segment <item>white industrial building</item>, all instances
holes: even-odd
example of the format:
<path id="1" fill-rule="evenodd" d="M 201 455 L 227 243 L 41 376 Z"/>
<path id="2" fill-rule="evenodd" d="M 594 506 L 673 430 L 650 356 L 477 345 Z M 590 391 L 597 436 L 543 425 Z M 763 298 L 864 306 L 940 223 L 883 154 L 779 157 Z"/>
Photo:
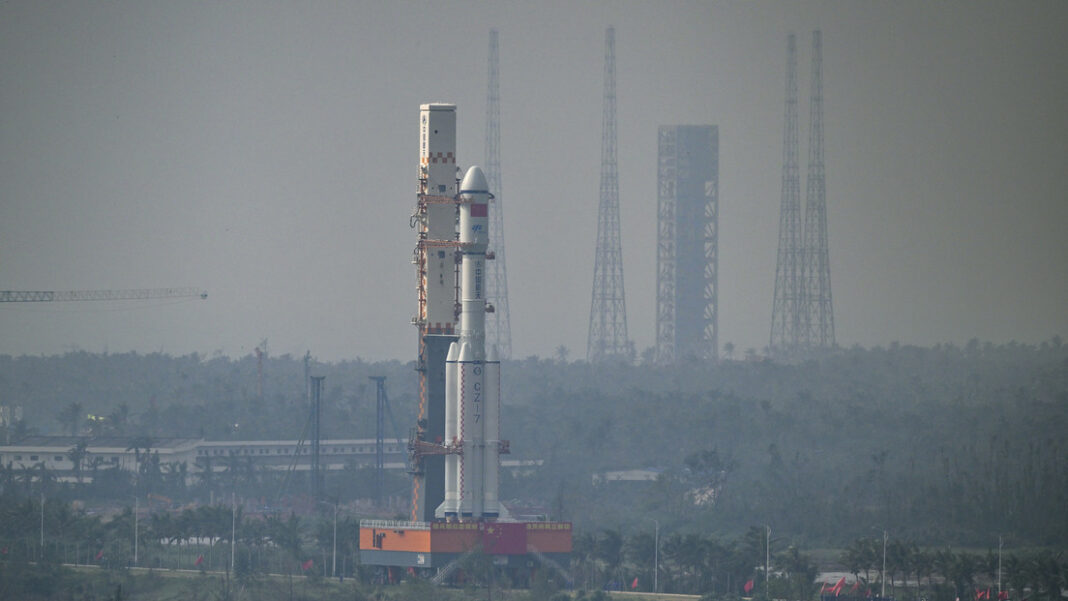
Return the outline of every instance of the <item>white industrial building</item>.
<path id="1" fill-rule="evenodd" d="M 223 471 L 235 458 L 262 468 L 285 470 L 295 463 L 294 470 L 309 470 L 311 462 L 311 444 L 306 441 L 302 444 L 295 440 L 255 441 L 211 441 L 185 438 L 99 437 L 30 436 L 14 444 L 0 446 L 0 464 L 13 469 L 31 468 L 43 465 L 47 469 L 58 473 L 60 479 L 71 479 L 74 473 L 73 451 L 82 440 L 86 443 L 82 464 L 82 477 L 91 478 L 91 466 L 95 463 L 98 468 L 118 467 L 125 470 L 136 471 L 138 454 L 158 454 L 160 465 L 186 463 L 190 476 L 211 466 L 212 471 Z M 362 465 L 375 466 L 376 439 L 339 439 L 320 441 L 320 464 L 323 470 L 341 470 L 350 462 Z M 406 442 L 387 438 L 384 442 L 385 468 L 404 469 L 407 452 Z"/>

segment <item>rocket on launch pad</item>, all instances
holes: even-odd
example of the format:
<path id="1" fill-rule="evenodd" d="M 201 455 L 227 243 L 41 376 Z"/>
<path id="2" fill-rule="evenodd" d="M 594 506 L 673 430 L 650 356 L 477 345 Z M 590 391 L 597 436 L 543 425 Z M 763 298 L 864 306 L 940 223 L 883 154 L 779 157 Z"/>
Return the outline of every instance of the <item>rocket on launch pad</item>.
<path id="1" fill-rule="evenodd" d="M 493 519 L 499 516 L 498 494 L 500 441 L 499 415 L 500 399 L 500 364 L 495 347 L 487 355 L 485 345 L 485 265 L 488 242 L 488 206 L 491 196 L 482 168 L 473 165 L 466 173 L 460 185 L 459 195 L 460 299 L 459 340 L 451 344 L 445 366 L 445 440 L 459 449 L 459 454 L 447 455 L 445 465 L 445 498 L 434 514 L 439 518 L 455 517 Z"/>
<path id="2" fill-rule="evenodd" d="M 418 312 L 412 322 L 419 328 L 420 407 L 418 432 L 408 443 L 413 459 L 413 504 L 411 521 L 360 520 L 360 556 L 362 564 L 393 568 L 440 569 L 461 560 L 476 547 L 494 557 L 494 564 L 519 574 L 530 571 L 534 561 L 559 567 L 568 563 L 572 545 L 570 522 L 515 522 L 498 499 L 500 455 L 510 450 L 500 435 L 501 369 L 496 347 L 486 348 L 485 315 L 492 310 L 486 299 L 486 259 L 492 259 L 488 232 L 492 195 L 481 167 L 469 167 L 461 181 L 457 179 L 455 104 L 425 104 L 420 107 L 420 144 L 419 199 L 410 224 L 419 231 L 414 256 L 418 280 Z"/>

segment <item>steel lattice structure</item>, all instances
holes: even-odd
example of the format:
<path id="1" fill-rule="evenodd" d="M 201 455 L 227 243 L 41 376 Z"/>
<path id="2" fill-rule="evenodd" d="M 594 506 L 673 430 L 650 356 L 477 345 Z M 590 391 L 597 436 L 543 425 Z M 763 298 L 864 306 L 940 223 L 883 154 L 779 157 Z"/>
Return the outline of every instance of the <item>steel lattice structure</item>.
<path id="1" fill-rule="evenodd" d="M 822 63 L 822 47 L 821 32 L 817 30 L 812 33 L 812 81 L 808 146 L 808 162 L 804 234 L 805 238 L 803 270 L 805 334 L 803 344 L 809 348 L 831 348 L 835 346 L 834 322 L 831 289 L 827 224 L 824 153 Z"/>
<path id="2" fill-rule="evenodd" d="M 587 360 L 592 362 L 615 358 L 630 358 L 633 354 L 628 338 L 621 244 L 617 154 L 615 45 L 615 29 L 608 27 L 605 36 L 604 95 L 602 130 L 602 157 L 597 236 L 591 306 L 587 346 Z"/>
<path id="3" fill-rule="evenodd" d="M 498 30 L 494 29 L 489 33 L 488 86 L 485 134 L 485 172 L 490 192 L 495 196 L 493 208 L 490 212 L 490 237 L 489 248 L 495 259 L 487 262 L 486 299 L 494 308 L 494 312 L 486 315 L 486 333 L 488 345 L 496 345 L 500 356 L 505 359 L 511 358 L 511 344 L 510 321 L 505 253 L 503 206 L 500 165 L 500 115 Z"/>
<path id="4" fill-rule="evenodd" d="M 799 165 L 798 100 L 796 36 L 792 32 L 788 37 L 787 59 L 785 123 L 783 154 L 782 189 L 778 248 L 769 349 L 774 353 L 795 353 L 802 346 L 804 305 L 803 296 L 802 261 L 803 257 Z"/>
<path id="5" fill-rule="evenodd" d="M 660 126 L 658 134 L 658 210 L 656 348 L 658 362 L 669 363 L 684 357 L 717 359 L 718 339 L 718 127 L 707 126 Z"/>

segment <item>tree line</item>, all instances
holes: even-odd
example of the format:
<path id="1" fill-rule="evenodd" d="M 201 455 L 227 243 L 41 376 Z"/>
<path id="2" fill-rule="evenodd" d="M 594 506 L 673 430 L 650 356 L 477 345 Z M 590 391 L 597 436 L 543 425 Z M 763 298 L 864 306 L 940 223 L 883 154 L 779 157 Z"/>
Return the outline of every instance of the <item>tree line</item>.
<path id="1" fill-rule="evenodd" d="M 567 353 L 504 362 L 502 433 L 511 443 L 511 459 L 528 461 L 523 469 L 502 472 L 501 498 L 556 519 L 573 521 L 577 532 L 610 529 L 632 532 L 656 519 L 669 531 L 744 536 L 748 524 L 766 524 L 804 545 L 835 547 L 883 529 L 926 546 L 963 545 L 984 547 L 1001 535 L 1008 549 L 1035 546 L 1068 549 L 1068 440 L 1068 347 L 1057 337 L 1038 345 L 971 342 L 964 346 L 848 348 L 790 363 L 755 360 L 700 361 L 690 357 L 670 366 L 648 362 L 596 364 L 567 360 Z M 308 411 L 302 359 L 294 356 L 237 358 L 73 352 L 53 357 L 0 357 L 0 399 L 23 408 L 22 419 L 0 425 L 0 436 L 16 439 L 29 433 L 93 435 L 98 432 L 146 438 L 177 436 L 222 440 L 299 438 Z M 376 420 L 373 375 L 385 375 L 394 414 L 401 429 L 416 423 L 418 384 L 413 363 L 354 361 L 310 364 L 315 375 L 324 375 L 324 436 L 374 438 Z M 121 495 L 158 489 L 168 496 L 209 501 L 212 494 L 270 497 L 280 483 L 229 458 L 224 473 L 205 476 L 183 490 L 174 466 L 155 466 L 151 449 L 134 480 L 96 465 L 99 479 L 113 479 Z M 369 494 L 364 473 L 355 469 L 334 483 L 343 502 Z M 643 468 L 649 480 L 623 481 L 604 478 L 604 473 Z M 0 472 L 13 486 L 38 476 Z M 399 495 L 407 494 L 403 480 L 393 486 Z"/>

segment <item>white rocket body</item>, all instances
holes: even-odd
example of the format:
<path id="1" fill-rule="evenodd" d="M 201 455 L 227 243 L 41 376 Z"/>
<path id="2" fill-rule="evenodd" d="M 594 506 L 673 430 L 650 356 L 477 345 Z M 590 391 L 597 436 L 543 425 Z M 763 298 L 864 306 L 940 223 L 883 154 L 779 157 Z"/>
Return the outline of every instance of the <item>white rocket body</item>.
<path id="1" fill-rule="evenodd" d="M 458 426 L 460 422 L 456 400 L 457 384 L 458 379 L 457 360 L 459 356 L 459 345 L 454 342 L 450 346 L 445 365 L 445 388 L 446 392 L 445 411 L 445 437 L 444 444 L 450 445 L 458 441 L 460 436 Z M 445 491 L 443 503 L 435 511 L 435 517 L 440 518 L 456 517 L 459 511 L 459 456 L 449 453 L 445 458 Z"/>
<path id="2" fill-rule="evenodd" d="M 488 242 L 488 207 L 490 196 L 483 171 L 477 166 L 468 170 L 460 185 L 459 196 L 459 239 L 461 251 L 459 341 L 452 346 L 446 366 L 446 444 L 458 444 L 462 450 L 460 455 L 451 454 L 446 457 L 445 500 L 435 513 L 439 517 L 456 517 L 478 519 L 499 517 L 500 513 L 498 500 L 499 442 L 500 365 L 494 350 L 488 359 L 485 344 L 485 265 Z"/>
<path id="3" fill-rule="evenodd" d="M 500 463 L 499 459 L 500 441 L 500 383 L 501 379 L 500 364 L 496 344 L 489 349 L 485 363 L 485 375 L 484 432 L 485 450 L 483 456 L 483 516 L 489 518 L 497 518 L 501 513 L 498 502 L 499 474 Z"/>

